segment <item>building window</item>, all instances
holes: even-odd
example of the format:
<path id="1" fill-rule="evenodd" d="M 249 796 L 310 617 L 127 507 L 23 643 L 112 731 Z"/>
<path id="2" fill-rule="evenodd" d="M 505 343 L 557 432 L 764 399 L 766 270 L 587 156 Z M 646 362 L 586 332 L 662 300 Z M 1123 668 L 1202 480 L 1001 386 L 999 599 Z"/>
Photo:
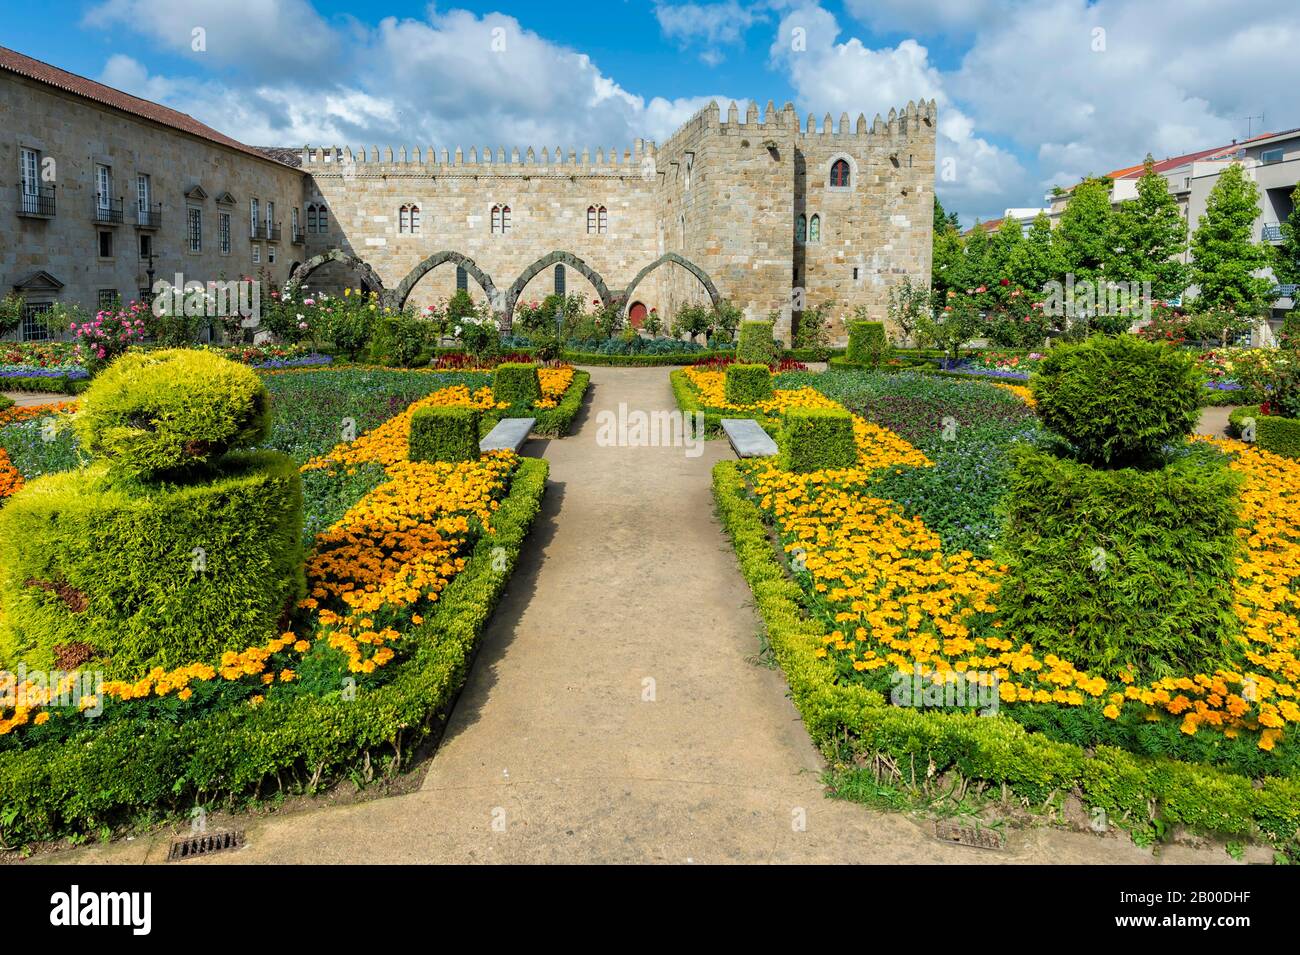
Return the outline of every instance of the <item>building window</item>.
<path id="1" fill-rule="evenodd" d="M 854 267 L 852 271 L 853 279 L 856 282 L 859 278 L 860 271 L 859 267 Z"/>
<path id="2" fill-rule="evenodd" d="M 139 255 L 141 260 L 148 260 L 152 254 L 152 235 L 142 232 L 139 236 Z"/>
<path id="3" fill-rule="evenodd" d="M 804 214 L 800 214 L 796 219 L 795 232 L 795 238 L 797 242 L 805 242 L 807 233 L 807 219 Z"/>
<path id="4" fill-rule="evenodd" d="M 561 296 L 566 295 L 566 273 L 564 264 L 556 264 L 554 272 L 554 294 Z"/>
<path id="5" fill-rule="evenodd" d="M 259 216 L 259 200 L 253 197 L 250 201 L 250 238 L 257 238 L 258 234 Z"/>
<path id="6" fill-rule="evenodd" d="M 328 219 L 326 207 L 322 204 L 312 203 L 307 207 L 308 223 L 308 231 L 313 233 L 326 234 L 328 227 Z"/>
<path id="7" fill-rule="evenodd" d="M 1284 148 L 1276 148 L 1262 151 L 1260 155 L 1260 162 L 1266 164 L 1280 162 L 1284 159 Z"/>
<path id="8" fill-rule="evenodd" d="M 99 289 L 97 293 L 97 306 L 100 311 L 112 309 L 117 305 L 119 296 L 117 290 L 109 288 L 107 289 Z"/>
<path id="9" fill-rule="evenodd" d="M 95 170 L 96 174 L 96 205 L 98 210 L 107 211 L 111 206 L 111 168 L 104 164 L 96 164 Z"/>
<path id="10" fill-rule="evenodd" d="M 291 222 L 292 238 L 296 241 L 300 233 L 300 211 L 298 207 L 293 207 L 291 213 Z"/>
<path id="11" fill-rule="evenodd" d="M 503 234 L 509 232 L 511 228 L 511 208 L 507 205 L 493 205 L 491 213 L 491 231 L 495 234 Z"/>
<path id="12" fill-rule="evenodd" d="M 814 214 L 809 221 L 808 242 L 812 243 L 819 242 L 821 237 L 821 222 L 819 214 Z"/>
<path id="13" fill-rule="evenodd" d="M 252 251 L 252 260 L 255 265 L 261 262 L 261 245 L 256 243 L 251 245 Z"/>
<path id="14" fill-rule="evenodd" d="M 22 148 L 20 152 L 20 161 L 22 212 L 35 215 L 39 209 L 39 179 L 40 155 L 38 151 L 26 148 Z"/>
<path id="15" fill-rule="evenodd" d="M 137 174 L 137 210 L 141 217 L 139 221 L 146 221 L 151 208 L 151 188 L 150 177 L 145 174 Z"/>
<path id="16" fill-rule="evenodd" d="M 273 264 L 276 262 L 276 247 L 273 243 L 267 246 L 267 253 L 268 263 Z"/>
<path id="17" fill-rule="evenodd" d="M 310 203 L 307 207 L 307 231 L 315 234 L 317 225 L 317 217 L 316 206 Z"/>
<path id="18" fill-rule="evenodd" d="M 202 249 L 202 210 L 191 206 L 187 211 L 187 228 L 188 248 L 191 253 L 199 253 Z"/>
<path id="19" fill-rule="evenodd" d="M 850 184 L 850 169 L 848 161 L 844 159 L 838 159 L 831 165 L 830 186 L 838 188 L 847 188 Z"/>
<path id="20" fill-rule="evenodd" d="M 266 205 L 265 225 L 266 227 L 265 235 L 268 239 L 272 237 L 272 232 L 274 224 L 275 209 L 275 205 L 273 201 L 268 201 Z"/>
<path id="21" fill-rule="evenodd" d="M 98 254 L 100 258 L 112 258 L 113 254 L 112 243 L 112 237 L 113 233 L 110 231 L 100 231 L 98 234 Z"/>
<path id="22" fill-rule="evenodd" d="M 412 234 L 419 234 L 420 230 L 420 209 L 418 205 L 412 205 L 410 208 L 410 230 Z"/>
<path id="23" fill-rule="evenodd" d="M 456 289 L 459 291 L 468 291 L 468 275 L 466 269 L 462 266 L 456 266 Z"/>
<path id="24" fill-rule="evenodd" d="M 27 303 L 23 305 L 22 336 L 22 341 L 45 341 L 51 337 L 48 323 L 44 316 L 52 309 L 52 303 Z"/>
<path id="25" fill-rule="evenodd" d="M 417 204 L 402 205 L 399 211 L 399 234 L 418 234 L 420 230 L 420 209 Z"/>
<path id="26" fill-rule="evenodd" d="M 231 214 L 227 212 L 221 212 L 219 216 L 219 248 L 222 255 L 229 255 L 231 252 Z"/>
<path id="27" fill-rule="evenodd" d="M 605 206 L 592 206 L 587 209 L 587 230 L 588 234 L 606 234 L 608 226 L 608 214 Z"/>

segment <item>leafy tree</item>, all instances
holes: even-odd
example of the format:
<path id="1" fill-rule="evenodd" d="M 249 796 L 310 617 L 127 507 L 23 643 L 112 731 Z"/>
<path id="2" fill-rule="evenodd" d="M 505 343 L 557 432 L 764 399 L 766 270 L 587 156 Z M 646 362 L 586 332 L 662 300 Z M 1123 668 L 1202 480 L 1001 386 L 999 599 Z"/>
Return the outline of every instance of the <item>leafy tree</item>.
<path id="1" fill-rule="evenodd" d="M 964 242 L 959 230 L 950 226 L 935 234 L 933 249 L 932 272 L 932 288 L 935 295 L 940 298 L 944 297 L 949 289 L 964 288 Z"/>
<path id="2" fill-rule="evenodd" d="M 904 344 L 910 344 L 913 336 L 920 324 L 922 317 L 927 316 L 931 313 L 931 301 L 936 300 L 946 300 L 946 294 L 932 298 L 932 293 L 921 285 L 913 285 L 909 276 L 904 276 L 900 282 L 890 287 L 888 294 L 888 323 L 901 332 Z"/>
<path id="3" fill-rule="evenodd" d="M 1010 263 L 1010 277 L 1013 284 L 1033 293 L 1041 293 L 1049 281 L 1063 282 L 1067 270 L 1061 250 L 1057 245 L 1048 215 L 1041 211 L 1033 222 L 1030 230 L 1023 243 L 1017 247 Z"/>
<path id="4" fill-rule="evenodd" d="M 1012 263 L 1018 257 L 1020 250 L 1025 245 L 1025 240 L 1020 223 L 1011 217 L 1007 217 L 1002 222 L 997 231 L 990 237 L 987 284 L 999 283 L 1004 279 L 1010 280 Z"/>
<path id="5" fill-rule="evenodd" d="M 1254 223 L 1258 214 L 1259 187 L 1247 178 L 1240 164 L 1232 164 L 1223 170 L 1209 196 L 1205 213 L 1201 216 L 1192 241 L 1193 260 L 1191 281 L 1198 287 L 1196 305 L 1197 309 L 1231 308 L 1242 314 L 1261 315 L 1271 304 L 1273 280 L 1253 274 L 1268 266 L 1273 257 L 1268 247 L 1254 241 Z"/>
<path id="6" fill-rule="evenodd" d="M 965 240 L 963 260 L 958 291 L 963 291 L 967 288 L 989 285 L 993 280 L 992 271 L 992 252 L 989 232 L 977 222 L 975 227 Z"/>
<path id="7" fill-rule="evenodd" d="M 1107 265 L 1107 279 L 1118 282 L 1151 283 L 1152 296 L 1160 301 L 1179 297 L 1187 287 L 1190 269 L 1180 258 L 1187 247 L 1187 225 L 1164 178 L 1155 171 L 1153 157 L 1148 153 L 1144 165 L 1144 172 L 1137 185 L 1137 198 L 1123 202 L 1113 218 L 1112 259 Z"/>
<path id="8" fill-rule="evenodd" d="M 6 335 L 18 327 L 22 319 L 24 308 L 24 301 L 23 296 L 15 292 L 8 292 L 0 301 L 0 336 Z"/>
<path id="9" fill-rule="evenodd" d="M 934 214 L 933 229 L 935 240 L 942 233 L 950 229 L 960 231 L 958 213 L 947 213 L 937 195 L 934 198 Z"/>
<path id="10" fill-rule="evenodd" d="M 1104 178 L 1087 178 L 1076 186 L 1062 213 L 1055 238 L 1059 244 L 1067 271 L 1074 274 L 1076 281 L 1102 281 L 1110 255 L 1113 215 L 1110 196 L 1111 180 Z"/>
<path id="11" fill-rule="evenodd" d="M 1273 269 L 1279 283 L 1284 284 L 1300 284 L 1300 184 L 1291 195 L 1293 207 L 1288 219 L 1280 225 L 1284 241 L 1273 250 L 1274 254 Z"/>

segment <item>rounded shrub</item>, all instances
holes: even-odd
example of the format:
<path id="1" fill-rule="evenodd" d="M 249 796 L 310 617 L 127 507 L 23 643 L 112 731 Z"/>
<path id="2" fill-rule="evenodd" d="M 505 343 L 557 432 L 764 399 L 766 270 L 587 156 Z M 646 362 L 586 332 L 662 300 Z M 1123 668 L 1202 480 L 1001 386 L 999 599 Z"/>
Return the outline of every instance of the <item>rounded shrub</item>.
<path id="1" fill-rule="evenodd" d="M 1066 441 L 1079 461 L 1102 467 L 1120 467 L 1144 464 L 1156 458 L 1165 444 L 1192 433 L 1200 414 L 1204 378 L 1191 356 L 1167 346 L 1128 335 L 1093 338 L 1080 343 L 1053 348 L 1030 382 L 1039 417 L 1047 428 Z"/>
<path id="2" fill-rule="evenodd" d="M 83 397 L 73 425 L 84 448 L 107 461 L 112 474 L 159 478 L 185 470 L 209 467 L 231 450 L 250 447 L 264 440 L 270 432 L 269 395 L 260 377 L 251 368 L 206 351 L 178 349 L 125 354 L 97 376 Z"/>
<path id="3" fill-rule="evenodd" d="M 769 320 L 747 320 L 740 323 L 737 349 L 737 362 L 743 364 L 770 364 L 776 353 L 774 342 L 774 322 Z"/>

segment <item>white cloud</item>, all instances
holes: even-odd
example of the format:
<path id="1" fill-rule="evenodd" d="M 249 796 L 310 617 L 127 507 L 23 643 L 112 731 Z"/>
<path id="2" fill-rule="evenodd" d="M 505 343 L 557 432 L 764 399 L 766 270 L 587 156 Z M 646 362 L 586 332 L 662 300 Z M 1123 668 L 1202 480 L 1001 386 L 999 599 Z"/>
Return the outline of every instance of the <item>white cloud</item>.
<path id="1" fill-rule="evenodd" d="M 846 0 L 845 8 L 853 17 L 877 30 L 907 32 L 925 36 L 967 31 L 994 17 L 1008 15 L 1013 4 L 1005 0 Z"/>

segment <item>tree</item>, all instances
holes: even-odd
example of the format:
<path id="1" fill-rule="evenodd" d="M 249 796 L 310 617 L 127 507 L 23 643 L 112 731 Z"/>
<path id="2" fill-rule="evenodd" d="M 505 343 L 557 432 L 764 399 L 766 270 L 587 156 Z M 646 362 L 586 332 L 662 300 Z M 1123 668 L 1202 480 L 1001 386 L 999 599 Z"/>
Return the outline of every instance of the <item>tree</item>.
<path id="1" fill-rule="evenodd" d="M 1113 219 L 1112 259 L 1107 265 L 1107 279 L 1114 282 L 1151 283 L 1151 295 L 1157 300 L 1169 300 L 1182 295 L 1187 286 L 1190 269 L 1180 258 L 1187 248 L 1187 225 L 1164 178 L 1155 171 L 1153 158 L 1148 153 L 1144 165 L 1144 172 L 1137 185 L 1137 198 L 1123 202 Z"/>
<path id="2" fill-rule="evenodd" d="M 1293 207 L 1288 219 L 1280 225 L 1284 241 L 1273 249 L 1273 269 L 1279 284 L 1300 284 L 1300 185 L 1297 185 L 1291 196 Z"/>
<path id="3" fill-rule="evenodd" d="M 1074 274 L 1076 281 L 1088 280 L 1095 283 L 1103 280 L 1112 241 L 1112 212 L 1110 194 L 1111 180 L 1104 178 L 1088 178 L 1076 186 L 1062 214 L 1055 238 L 1059 244 L 1067 271 Z"/>
<path id="4" fill-rule="evenodd" d="M 936 234 L 934 238 L 932 268 L 932 287 L 935 295 L 940 298 L 944 297 L 949 289 L 964 288 L 964 243 L 961 234 L 955 227 L 948 226 L 941 232 Z"/>
<path id="5" fill-rule="evenodd" d="M 1196 306 L 1199 310 L 1230 308 L 1244 314 L 1259 315 L 1267 311 L 1272 299 L 1273 280 L 1253 274 L 1271 264 L 1272 254 L 1267 247 L 1254 241 L 1254 223 L 1258 214 L 1258 187 L 1246 176 L 1243 167 L 1234 163 L 1223 170 L 1209 196 L 1205 213 L 1200 218 L 1191 245 L 1193 258 L 1191 282 L 1198 287 Z"/>
<path id="6" fill-rule="evenodd" d="M 931 314 L 931 300 L 946 301 L 946 292 L 932 299 L 931 292 L 921 285 L 913 285 L 910 278 L 905 275 L 900 282 L 890 287 L 888 294 L 888 322 L 902 334 L 902 344 L 910 345 L 914 334 L 920 324 L 922 317 Z"/>
<path id="7" fill-rule="evenodd" d="M 1010 278 L 1015 285 L 1034 293 L 1041 293 L 1049 281 L 1063 282 L 1067 270 L 1061 250 L 1056 242 L 1049 217 L 1045 212 L 1040 212 L 1035 218 L 1024 241 L 1016 250 L 1010 264 Z"/>
<path id="8" fill-rule="evenodd" d="M 958 291 L 981 286 L 987 286 L 995 277 L 991 275 L 991 246 L 989 232 L 977 222 L 974 228 L 965 239 L 962 265 L 958 285 Z"/>
<path id="9" fill-rule="evenodd" d="M 933 227 L 934 237 L 936 242 L 940 234 L 950 229 L 960 231 L 958 213 L 947 213 L 937 195 L 934 198 L 934 214 Z"/>
<path id="10" fill-rule="evenodd" d="M 990 238 L 989 246 L 987 284 L 991 285 L 1004 279 L 1010 279 L 1012 262 L 1018 257 L 1025 241 L 1020 222 L 1007 216 L 1002 222 L 998 229 Z"/>

